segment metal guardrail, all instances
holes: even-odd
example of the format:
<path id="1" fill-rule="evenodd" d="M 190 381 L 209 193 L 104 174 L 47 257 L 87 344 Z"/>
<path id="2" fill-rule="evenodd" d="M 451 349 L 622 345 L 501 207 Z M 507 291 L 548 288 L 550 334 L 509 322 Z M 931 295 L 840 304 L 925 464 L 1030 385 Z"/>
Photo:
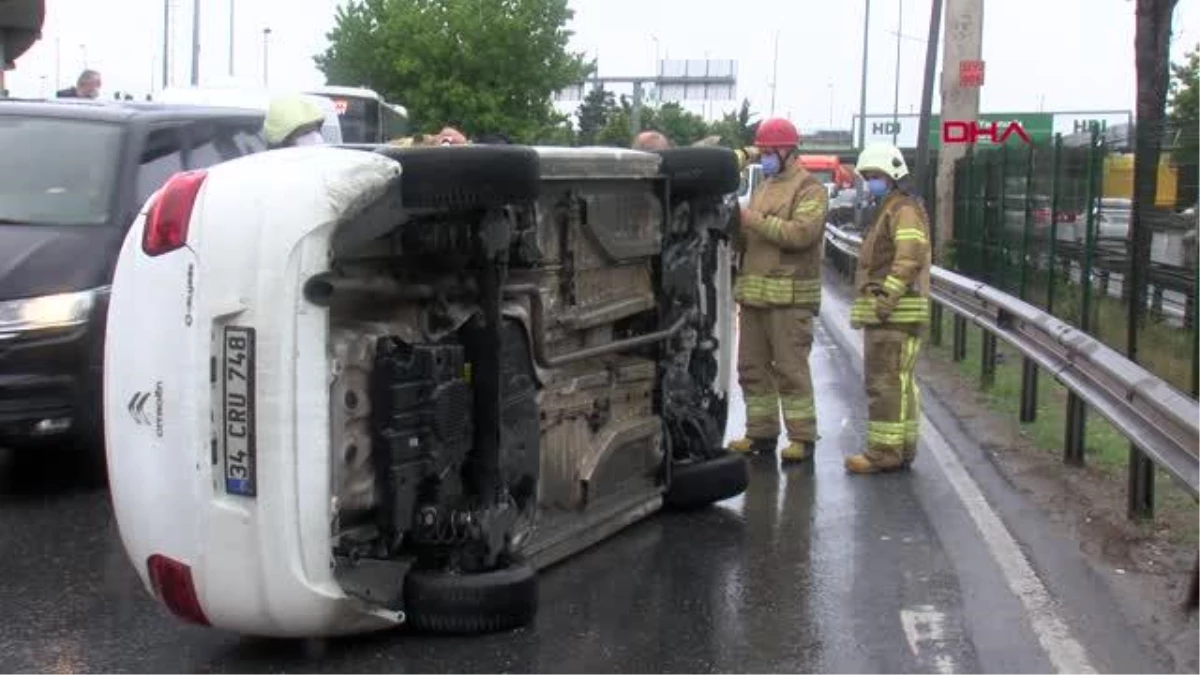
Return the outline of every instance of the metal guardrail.
<path id="1" fill-rule="evenodd" d="M 931 272 L 932 300 L 1014 347 L 1107 419 L 1157 465 L 1183 484 L 1194 497 L 1200 495 L 1200 409 L 1197 402 L 1098 340 L 1031 305 L 980 282 L 936 266 Z M 862 238 L 827 224 L 826 241 L 850 258 L 857 258 Z"/>

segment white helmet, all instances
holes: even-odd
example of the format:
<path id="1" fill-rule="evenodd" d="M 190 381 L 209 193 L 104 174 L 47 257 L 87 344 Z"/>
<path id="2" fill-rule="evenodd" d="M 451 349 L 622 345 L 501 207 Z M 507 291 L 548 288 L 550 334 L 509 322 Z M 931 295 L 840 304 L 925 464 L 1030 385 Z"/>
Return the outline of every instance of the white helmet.
<path id="1" fill-rule="evenodd" d="M 872 144 L 865 147 L 860 154 L 855 169 L 860 175 L 865 170 L 876 170 L 889 176 L 894 180 L 898 180 L 909 174 L 902 152 L 895 146 L 888 144 Z"/>

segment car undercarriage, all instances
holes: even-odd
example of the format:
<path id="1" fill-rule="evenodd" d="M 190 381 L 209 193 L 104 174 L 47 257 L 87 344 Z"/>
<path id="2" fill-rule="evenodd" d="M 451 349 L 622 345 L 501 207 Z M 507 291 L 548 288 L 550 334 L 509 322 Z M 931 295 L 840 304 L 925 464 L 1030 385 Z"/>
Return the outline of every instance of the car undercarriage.
<path id="1" fill-rule="evenodd" d="M 526 623 L 536 609 L 536 571 L 579 551 L 663 506 L 701 506 L 739 494 L 745 487 L 745 466 L 721 448 L 727 403 L 719 372 L 729 279 L 722 278 L 738 178 L 732 153 L 718 148 L 690 148 L 658 153 L 479 147 L 375 150 L 398 159 L 405 170 L 396 189 L 370 200 L 339 224 L 329 270 L 304 282 L 306 299 L 329 310 L 330 424 L 333 465 L 332 543 L 336 576 L 349 596 L 404 614 L 415 627 L 454 632 L 494 630 Z"/>

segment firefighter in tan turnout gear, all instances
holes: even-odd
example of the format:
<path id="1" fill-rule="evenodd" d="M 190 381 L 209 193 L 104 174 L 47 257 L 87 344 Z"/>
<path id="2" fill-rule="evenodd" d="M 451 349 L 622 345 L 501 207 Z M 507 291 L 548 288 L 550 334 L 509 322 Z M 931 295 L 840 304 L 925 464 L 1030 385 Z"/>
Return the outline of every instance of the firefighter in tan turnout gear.
<path id="1" fill-rule="evenodd" d="M 746 404 L 747 436 L 732 443 L 729 450 L 775 455 L 781 408 L 790 444 L 780 453 L 784 462 L 800 462 L 812 457 L 816 436 L 816 417 L 809 365 L 813 318 L 819 312 L 821 297 L 820 272 L 822 244 L 828 203 L 827 189 L 799 165 L 795 155 L 800 138 L 796 128 L 787 119 L 771 118 L 759 124 L 754 146 L 738 151 L 741 166 L 759 160 L 766 180 L 753 193 L 748 207 L 742 210 L 739 249 L 741 260 L 734 296 L 740 305 L 738 373 Z"/>
<path id="2" fill-rule="evenodd" d="M 846 458 L 844 467 L 852 473 L 877 473 L 908 468 L 916 455 L 921 405 L 913 371 L 928 322 L 931 258 L 928 217 L 920 201 L 906 191 L 908 169 L 898 148 L 883 144 L 864 147 L 855 169 L 863 177 L 871 194 L 880 201 L 861 247 L 855 279 L 856 298 L 851 309 L 851 326 L 864 329 L 864 370 L 869 419 L 866 451 Z"/>

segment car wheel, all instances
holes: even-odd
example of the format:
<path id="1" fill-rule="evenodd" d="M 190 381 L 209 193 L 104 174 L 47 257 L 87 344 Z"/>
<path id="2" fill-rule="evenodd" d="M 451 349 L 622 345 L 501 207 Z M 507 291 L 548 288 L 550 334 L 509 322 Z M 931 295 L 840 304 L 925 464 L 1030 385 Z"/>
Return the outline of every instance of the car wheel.
<path id="1" fill-rule="evenodd" d="M 410 627 L 423 632 L 458 634 L 476 634 L 503 631 L 524 626 L 532 622 L 536 614 L 538 599 L 537 573 L 532 566 L 523 562 L 515 562 L 508 567 L 483 573 L 457 574 L 439 571 L 415 570 L 407 575 L 404 589 L 405 609 Z"/>
<path id="2" fill-rule="evenodd" d="M 726 452 L 712 459 L 679 463 L 672 466 L 672 476 L 664 498 L 664 505 L 668 508 L 679 510 L 689 510 L 701 508 L 736 496 L 745 492 L 749 481 L 748 466 L 745 457 Z"/>
<path id="3" fill-rule="evenodd" d="M 532 200 L 540 193 L 540 168 L 538 153 L 533 148 L 517 146 L 469 146 L 404 148 L 385 146 L 375 151 L 399 161 L 403 169 L 400 179 L 403 206 L 411 208 L 475 208 L 499 206 Z"/>
<path id="4" fill-rule="evenodd" d="M 737 192 L 740 185 L 740 177 L 736 155 L 729 149 L 717 147 L 687 147 L 664 150 L 657 152 L 662 159 L 660 172 L 669 178 L 672 198 L 688 198 L 696 196 L 718 196 Z"/>

